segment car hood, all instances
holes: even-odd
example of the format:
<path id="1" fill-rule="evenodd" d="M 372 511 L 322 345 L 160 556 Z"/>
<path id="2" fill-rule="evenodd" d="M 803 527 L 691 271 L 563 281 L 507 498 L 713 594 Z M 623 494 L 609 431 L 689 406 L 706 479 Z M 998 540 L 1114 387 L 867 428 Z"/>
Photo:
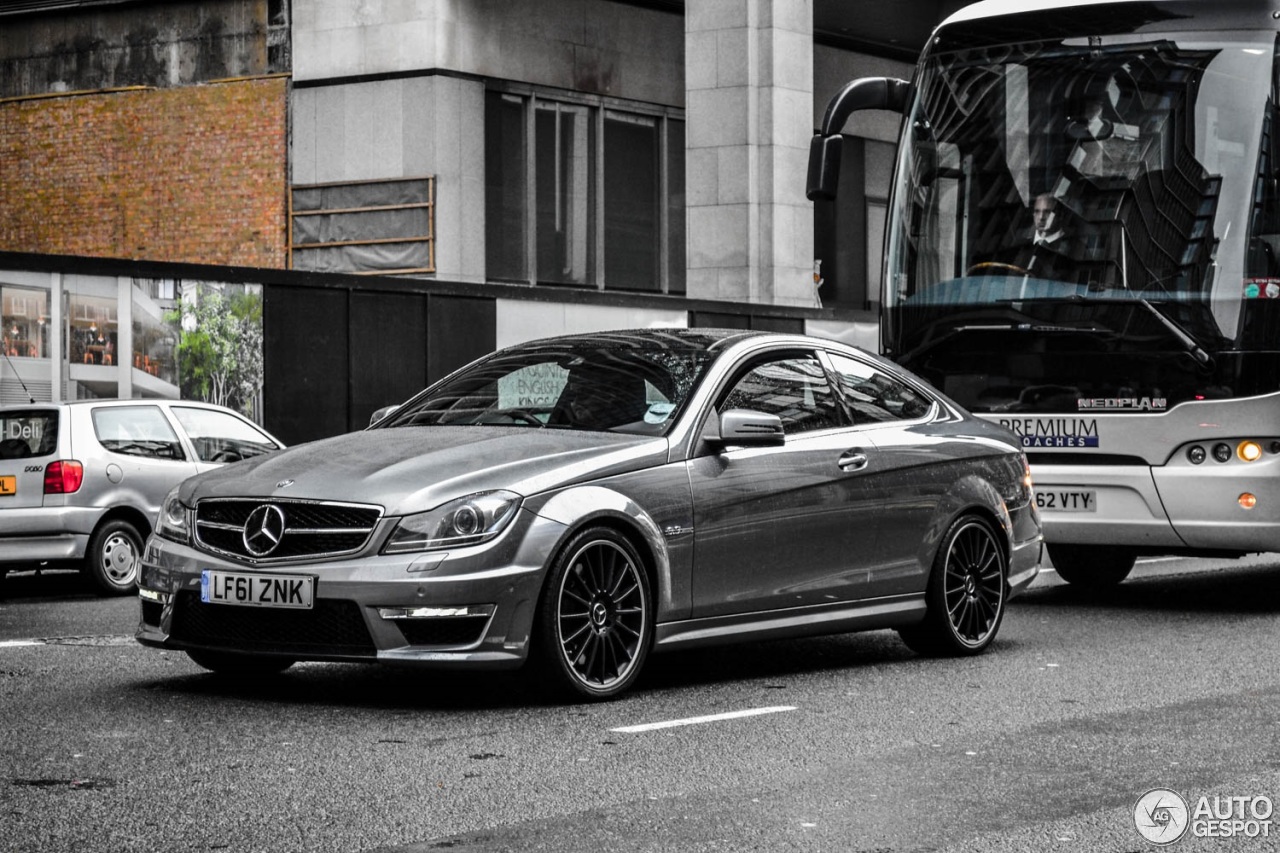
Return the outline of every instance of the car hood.
<path id="1" fill-rule="evenodd" d="M 493 426 L 435 426 L 376 429 L 346 434 L 293 447 L 210 471 L 185 481 L 180 492 L 185 504 L 206 498 L 243 497 L 338 501 L 381 505 L 388 516 L 429 510 L 451 499 L 486 490 L 507 489 L 526 497 L 548 490 L 665 463 L 669 452 L 667 439 L 596 432 Z"/>

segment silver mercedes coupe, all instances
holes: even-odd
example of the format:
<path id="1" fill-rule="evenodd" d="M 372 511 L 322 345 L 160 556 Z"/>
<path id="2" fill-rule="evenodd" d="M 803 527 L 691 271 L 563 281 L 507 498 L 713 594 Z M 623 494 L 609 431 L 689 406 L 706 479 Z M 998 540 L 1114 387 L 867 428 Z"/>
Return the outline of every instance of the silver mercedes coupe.
<path id="1" fill-rule="evenodd" d="M 451 374 L 362 431 L 305 444 L 192 477 L 166 497 L 142 559 L 140 643 L 185 651 L 198 665 L 217 672 L 262 676 L 298 661 L 390 662 L 440 668 L 509 669 L 528 666 L 536 681 L 574 699 L 615 697 L 634 683 L 649 654 L 710 644 L 894 628 L 911 649 L 929 655 L 971 655 L 984 651 L 997 635 L 1008 600 L 1035 579 L 1042 545 L 1027 461 L 1012 433 L 973 417 L 919 379 L 860 349 L 812 337 L 731 330 L 688 329 L 605 332 L 535 341 L 498 351 Z"/>

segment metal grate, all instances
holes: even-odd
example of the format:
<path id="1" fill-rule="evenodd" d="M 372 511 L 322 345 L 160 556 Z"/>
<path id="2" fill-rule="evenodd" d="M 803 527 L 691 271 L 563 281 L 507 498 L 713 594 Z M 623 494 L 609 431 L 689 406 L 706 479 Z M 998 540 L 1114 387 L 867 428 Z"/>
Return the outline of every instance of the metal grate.
<path id="1" fill-rule="evenodd" d="M 279 500 L 213 499 L 200 501 L 196 509 L 195 537 L 198 544 L 205 549 L 253 563 L 266 563 L 304 558 L 333 557 L 354 553 L 364 547 L 381 517 L 382 509 L 376 506 Z M 279 543 L 268 555 L 249 554 L 244 539 L 245 526 L 254 510 L 267 505 L 278 507 L 284 514 L 284 530 Z"/>
<path id="2" fill-rule="evenodd" d="M 264 653 L 269 652 L 305 655 L 374 657 L 376 650 L 358 605 L 350 600 L 318 599 L 311 610 L 292 610 L 203 603 L 196 592 L 184 591 L 176 597 L 170 637 L 172 641 L 238 651 Z"/>
<path id="3" fill-rule="evenodd" d="M 479 642 L 490 617 L 486 615 L 462 617 L 396 620 L 397 625 L 410 645 L 455 646 L 470 646 Z"/>

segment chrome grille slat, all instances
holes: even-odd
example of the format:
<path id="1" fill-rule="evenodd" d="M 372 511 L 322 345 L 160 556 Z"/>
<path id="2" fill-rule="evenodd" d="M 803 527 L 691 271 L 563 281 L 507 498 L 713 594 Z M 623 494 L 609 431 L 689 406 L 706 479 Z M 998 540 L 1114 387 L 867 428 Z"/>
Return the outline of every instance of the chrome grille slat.
<path id="1" fill-rule="evenodd" d="M 212 498 L 197 502 L 194 528 L 196 544 L 204 550 L 253 564 L 281 563 L 306 559 L 329 559 L 356 553 L 365 547 L 382 516 L 382 507 L 371 505 L 286 499 Z M 285 526 L 278 544 L 270 554 L 256 556 L 245 549 L 244 528 L 254 510 L 267 505 L 278 507 L 284 514 Z"/>

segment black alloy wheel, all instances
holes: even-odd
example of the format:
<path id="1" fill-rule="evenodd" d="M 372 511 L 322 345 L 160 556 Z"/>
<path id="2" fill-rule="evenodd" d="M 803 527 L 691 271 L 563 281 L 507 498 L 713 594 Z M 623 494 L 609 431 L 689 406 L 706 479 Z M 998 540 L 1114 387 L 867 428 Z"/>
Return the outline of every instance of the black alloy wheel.
<path id="1" fill-rule="evenodd" d="M 558 556 L 547 579 L 539 611 L 534 650 L 540 668 L 559 692 L 586 699 L 606 699 L 621 694 L 636 680 L 648 653 L 653 637 L 652 610 L 649 581 L 638 552 L 624 536 L 611 528 L 593 527 L 576 535 Z"/>
<path id="2" fill-rule="evenodd" d="M 935 560 L 926 594 L 927 615 L 921 624 L 898 630 L 899 634 L 909 647 L 921 654 L 934 655 L 971 655 L 983 652 L 994 639 L 1001 623 L 1008 594 L 1007 561 L 997 536 L 989 521 L 974 515 L 965 515 L 954 522 L 943 539 Z"/>

